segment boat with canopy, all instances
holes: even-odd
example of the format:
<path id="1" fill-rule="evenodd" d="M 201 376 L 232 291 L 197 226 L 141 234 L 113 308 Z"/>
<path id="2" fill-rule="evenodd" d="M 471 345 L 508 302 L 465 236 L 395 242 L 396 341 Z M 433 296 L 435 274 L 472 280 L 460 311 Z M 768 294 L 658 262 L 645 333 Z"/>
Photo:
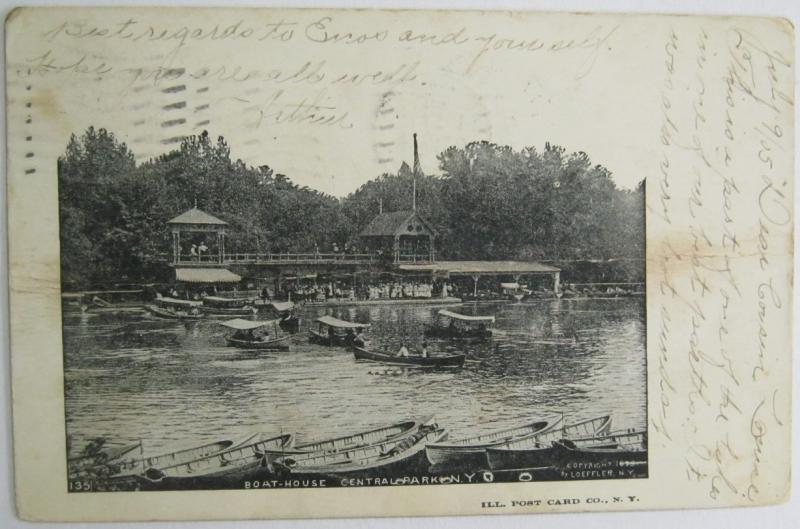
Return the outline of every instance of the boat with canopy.
<path id="1" fill-rule="evenodd" d="M 431 337 L 466 338 L 487 338 L 492 336 L 492 328 L 495 322 L 495 316 L 470 316 L 446 310 L 439 310 L 435 318 L 433 325 L 429 325 L 425 330 L 425 335 Z"/>
<path id="2" fill-rule="evenodd" d="M 312 328 L 309 332 L 309 342 L 330 346 L 348 346 L 353 345 L 357 335 L 370 327 L 370 324 L 346 321 L 330 316 L 321 316 L 315 320 L 316 329 Z M 359 345 L 365 345 L 363 342 Z"/>
<path id="3" fill-rule="evenodd" d="M 522 285 L 516 282 L 509 283 L 500 283 L 500 288 L 503 294 L 514 301 L 519 302 L 527 295 L 527 285 Z"/>
<path id="4" fill-rule="evenodd" d="M 252 298 L 233 298 L 213 296 L 207 296 L 202 299 L 203 311 L 208 314 L 231 315 L 251 315 L 257 312 Z"/>
<path id="5" fill-rule="evenodd" d="M 286 332 L 295 333 L 299 331 L 300 320 L 296 314 L 296 305 L 291 301 L 273 301 L 264 303 L 264 307 L 272 318 L 280 320 L 279 326 Z"/>
<path id="6" fill-rule="evenodd" d="M 148 312 L 160 317 L 170 319 L 182 319 L 195 320 L 203 317 L 202 308 L 202 301 L 197 301 L 185 300 L 168 297 L 155 298 L 154 303 L 145 307 Z"/>
<path id="7" fill-rule="evenodd" d="M 250 349 L 284 351 L 290 348 L 289 340 L 291 336 L 280 329 L 279 320 L 256 321 L 237 318 L 219 323 L 223 326 L 234 331 L 226 337 L 228 344 L 239 348 Z"/>

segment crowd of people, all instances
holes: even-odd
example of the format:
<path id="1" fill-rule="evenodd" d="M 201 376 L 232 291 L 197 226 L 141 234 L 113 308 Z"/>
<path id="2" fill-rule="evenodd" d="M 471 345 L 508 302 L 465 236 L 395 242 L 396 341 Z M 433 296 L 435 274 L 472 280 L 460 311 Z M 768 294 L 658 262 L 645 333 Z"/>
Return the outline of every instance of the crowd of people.
<path id="1" fill-rule="evenodd" d="M 354 286 L 344 282 L 332 281 L 327 283 L 310 285 L 297 284 L 288 286 L 287 290 L 291 295 L 291 299 L 296 302 L 324 302 L 330 300 L 362 301 L 392 299 L 429 299 L 437 295 L 447 295 L 448 289 L 446 285 L 437 288 L 429 282 L 413 281 L 392 281 L 376 284 Z"/>

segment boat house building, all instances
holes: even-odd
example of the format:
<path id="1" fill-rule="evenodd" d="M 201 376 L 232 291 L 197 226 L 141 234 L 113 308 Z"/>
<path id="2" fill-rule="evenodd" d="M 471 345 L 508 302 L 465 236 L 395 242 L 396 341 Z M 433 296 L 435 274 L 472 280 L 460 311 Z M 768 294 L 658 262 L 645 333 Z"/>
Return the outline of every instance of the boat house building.
<path id="1" fill-rule="evenodd" d="M 413 262 L 435 262 L 435 244 L 436 232 L 430 224 L 414 210 L 383 213 L 379 214 L 360 232 L 359 237 L 363 248 L 371 254 L 379 254 L 385 256 L 387 261 L 394 263 Z"/>

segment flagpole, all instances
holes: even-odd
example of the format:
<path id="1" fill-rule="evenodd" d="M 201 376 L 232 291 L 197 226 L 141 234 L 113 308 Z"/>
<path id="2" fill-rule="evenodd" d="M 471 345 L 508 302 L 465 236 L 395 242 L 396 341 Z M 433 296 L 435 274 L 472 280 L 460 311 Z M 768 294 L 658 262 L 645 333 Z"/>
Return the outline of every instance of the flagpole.
<path id="1" fill-rule="evenodd" d="M 413 173 L 413 186 L 412 211 L 416 211 L 416 181 L 419 164 L 418 150 L 417 139 L 417 135 L 415 132 L 413 135 L 414 158 Z"/>

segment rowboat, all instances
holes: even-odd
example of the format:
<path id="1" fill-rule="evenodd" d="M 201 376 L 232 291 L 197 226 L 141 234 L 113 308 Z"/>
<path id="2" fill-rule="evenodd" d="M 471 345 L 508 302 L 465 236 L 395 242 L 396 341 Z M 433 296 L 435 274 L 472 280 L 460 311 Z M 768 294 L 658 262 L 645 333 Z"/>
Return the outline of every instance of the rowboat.
<path id="1" fill-rule="evenodd" d="M 313 453 L 319 453 L 336 452 L 353 448 L 378 444 L 408 436 L 413 434 L 423 426 L 430 423 L 432 419 L 420 421 L 405 421 L 379 428 L 339 437 L 295 445 L 291 451 L 283 450 L 262 452 L 271 461 L 281 456 Z"/>
<path id="2" fill-rule="evenodd" d="M 194 320 L 202 318 L 202 311 L 201 313 L 202 302 L 198 301 L 183 300 L 166 297 L 156 299 L 154 304 L 144 307 L 149 312 L 160 317 L 170 319 L 183 319 Z"/>
<path id="3" fill-rule="evenodd" d="M 159 468 L 149 468 L 143 474 L 136 476 L 142 489 L 170 489 L 193 488 L 203 484 L 211 484 L 245 478 L 258 473 L 267 463 L 263 455 L 264 451 L 290 449 L 294 440 L 292 434 L 285 434 L 241 445 L 204 457 Z"/>
<path id="4" fill-rule="evenodd" d="M 434 425 L 426 425 L 411 435 L 377 444 L 331 453 L 313 453 L 288 456 L 276 460 L 273 464 L 276 475 L 290 477 L 312 477 L 326 476 L 338 479 L 353 477 L 387 477 L 412 475 L 416 472 L 424 471 L 427 465 L 424 456 L 426 444 L 443 440 L 446 436 L 446 431 Z"/>
<path id="5" fill-rule="evenodd" d="M 231 448 L 238 444 L 246 443 L 253 440 L 253 435 L 244 440 L 239 442 L 231 440 L 223 440 L 209 443 L 198 446 L 149 457 L 133 458 L 124 459 L 108 466 L 108 476 L 114 478 L 141 474 L 151 468 L 158 468 L 177 465 L 183 463 L 210 456 Z"/>
<path id="6" fill-rule="evenodd" d="M 433 337 L 462 338 L 487 338 L 492 336 L 492 332 L 491 328 L 495 322 L 495 316 L 470 316 L 461 314 L 446 310 L 439 310 L 437 314 L 433 325 L 427 326 L 424 332 L 426 336 Z"/>
<path id="7" fill-rule="evenodd" d="M 228 344 L 239 348 L 250 349 L 280 351 L 285 351 L 290 349 L 290 345 L 288 342 L 291 336 L 282 332 L 279 326 L 279 320 L 257 321 L 238 319 L 228 320 L 219 324 L 235 331 L 226 337 Z"/>
<path id="8" fill-rule="evenodd" d="M 245 316 L 255 314 L 258 310 L 254 307 L 252 298 L 230 298 L 211 296 L 206 296 L 202 301 L 203 311 L 207 314 L 232 315 L 243 315 Z"/>
<path id="9" fill-rule="evenodd" d="M 429 444 L 426 449 L 426 455 L 431 464 L 441 468 L 488 468 L 486 450 L 515 440 L 542 433 L 559 428 L 561 424 L 561 417 L 549 420 L 539 420 L 512 428 L 495 431 L 445 443 L 437 443 Z"/>
<path id="10" fill-rule="evenodd" d="M 569 440 L 565 439 L 553 442 L 554 456 L 554 462 L 560 466 L 577 462 L 586 463 L 609 462 L 647 462 L 647 436 L 646 431 L 627 431 L 614 433 L 604 436 Z"/>
<path id="11" fill-rule="evenodd" d="M 525 469 L 552 466 L 554 458 L 553 442 L 565 439 L 594 438 L 606 435 L 611 427 L 611 419 L 610 415 L 606 415 L 565 425 L 561 428 L 555 429 L 525 437 L 514 441 L 488 448 L 486 452 L 490 469 L 495 470 Z"/>
<path id="12" fill-rule="evenodd" d="M 68 458 L 68 474 L 71 476 L 86 473 L 93 469 L 115 463 L 132 452 L 141 448 L 141 441 L 135 443 L 122 446 L 112 447 L 103 447 L 95 453 L 91 454 L 84 454 L 74 457 Z"/>
<path id="13" fill-rule="evenodd" d="M 361 323 L 342 320 L 329 316 L 321 316 L 314 321 L 318 328 L 309 330 L 309 342 L 329 346 L 351 346 L 356 338 L 356 334 L 360 333 L 371 325 Z"/>
<path id="14" fill-rule="evenodd" d="M 353 347 L 354 355 L 357 360 L 366 360 L 382 362 L 387 364 L 410 365 L 414 365 L 426 367 L 459 367 L 463 366 L 466 356 L 462 354 L 458 355 L 432 356 L 424 357 L 416 355 L 406 357 L 385 353 L 370 351 L 360 347 Z"/>

